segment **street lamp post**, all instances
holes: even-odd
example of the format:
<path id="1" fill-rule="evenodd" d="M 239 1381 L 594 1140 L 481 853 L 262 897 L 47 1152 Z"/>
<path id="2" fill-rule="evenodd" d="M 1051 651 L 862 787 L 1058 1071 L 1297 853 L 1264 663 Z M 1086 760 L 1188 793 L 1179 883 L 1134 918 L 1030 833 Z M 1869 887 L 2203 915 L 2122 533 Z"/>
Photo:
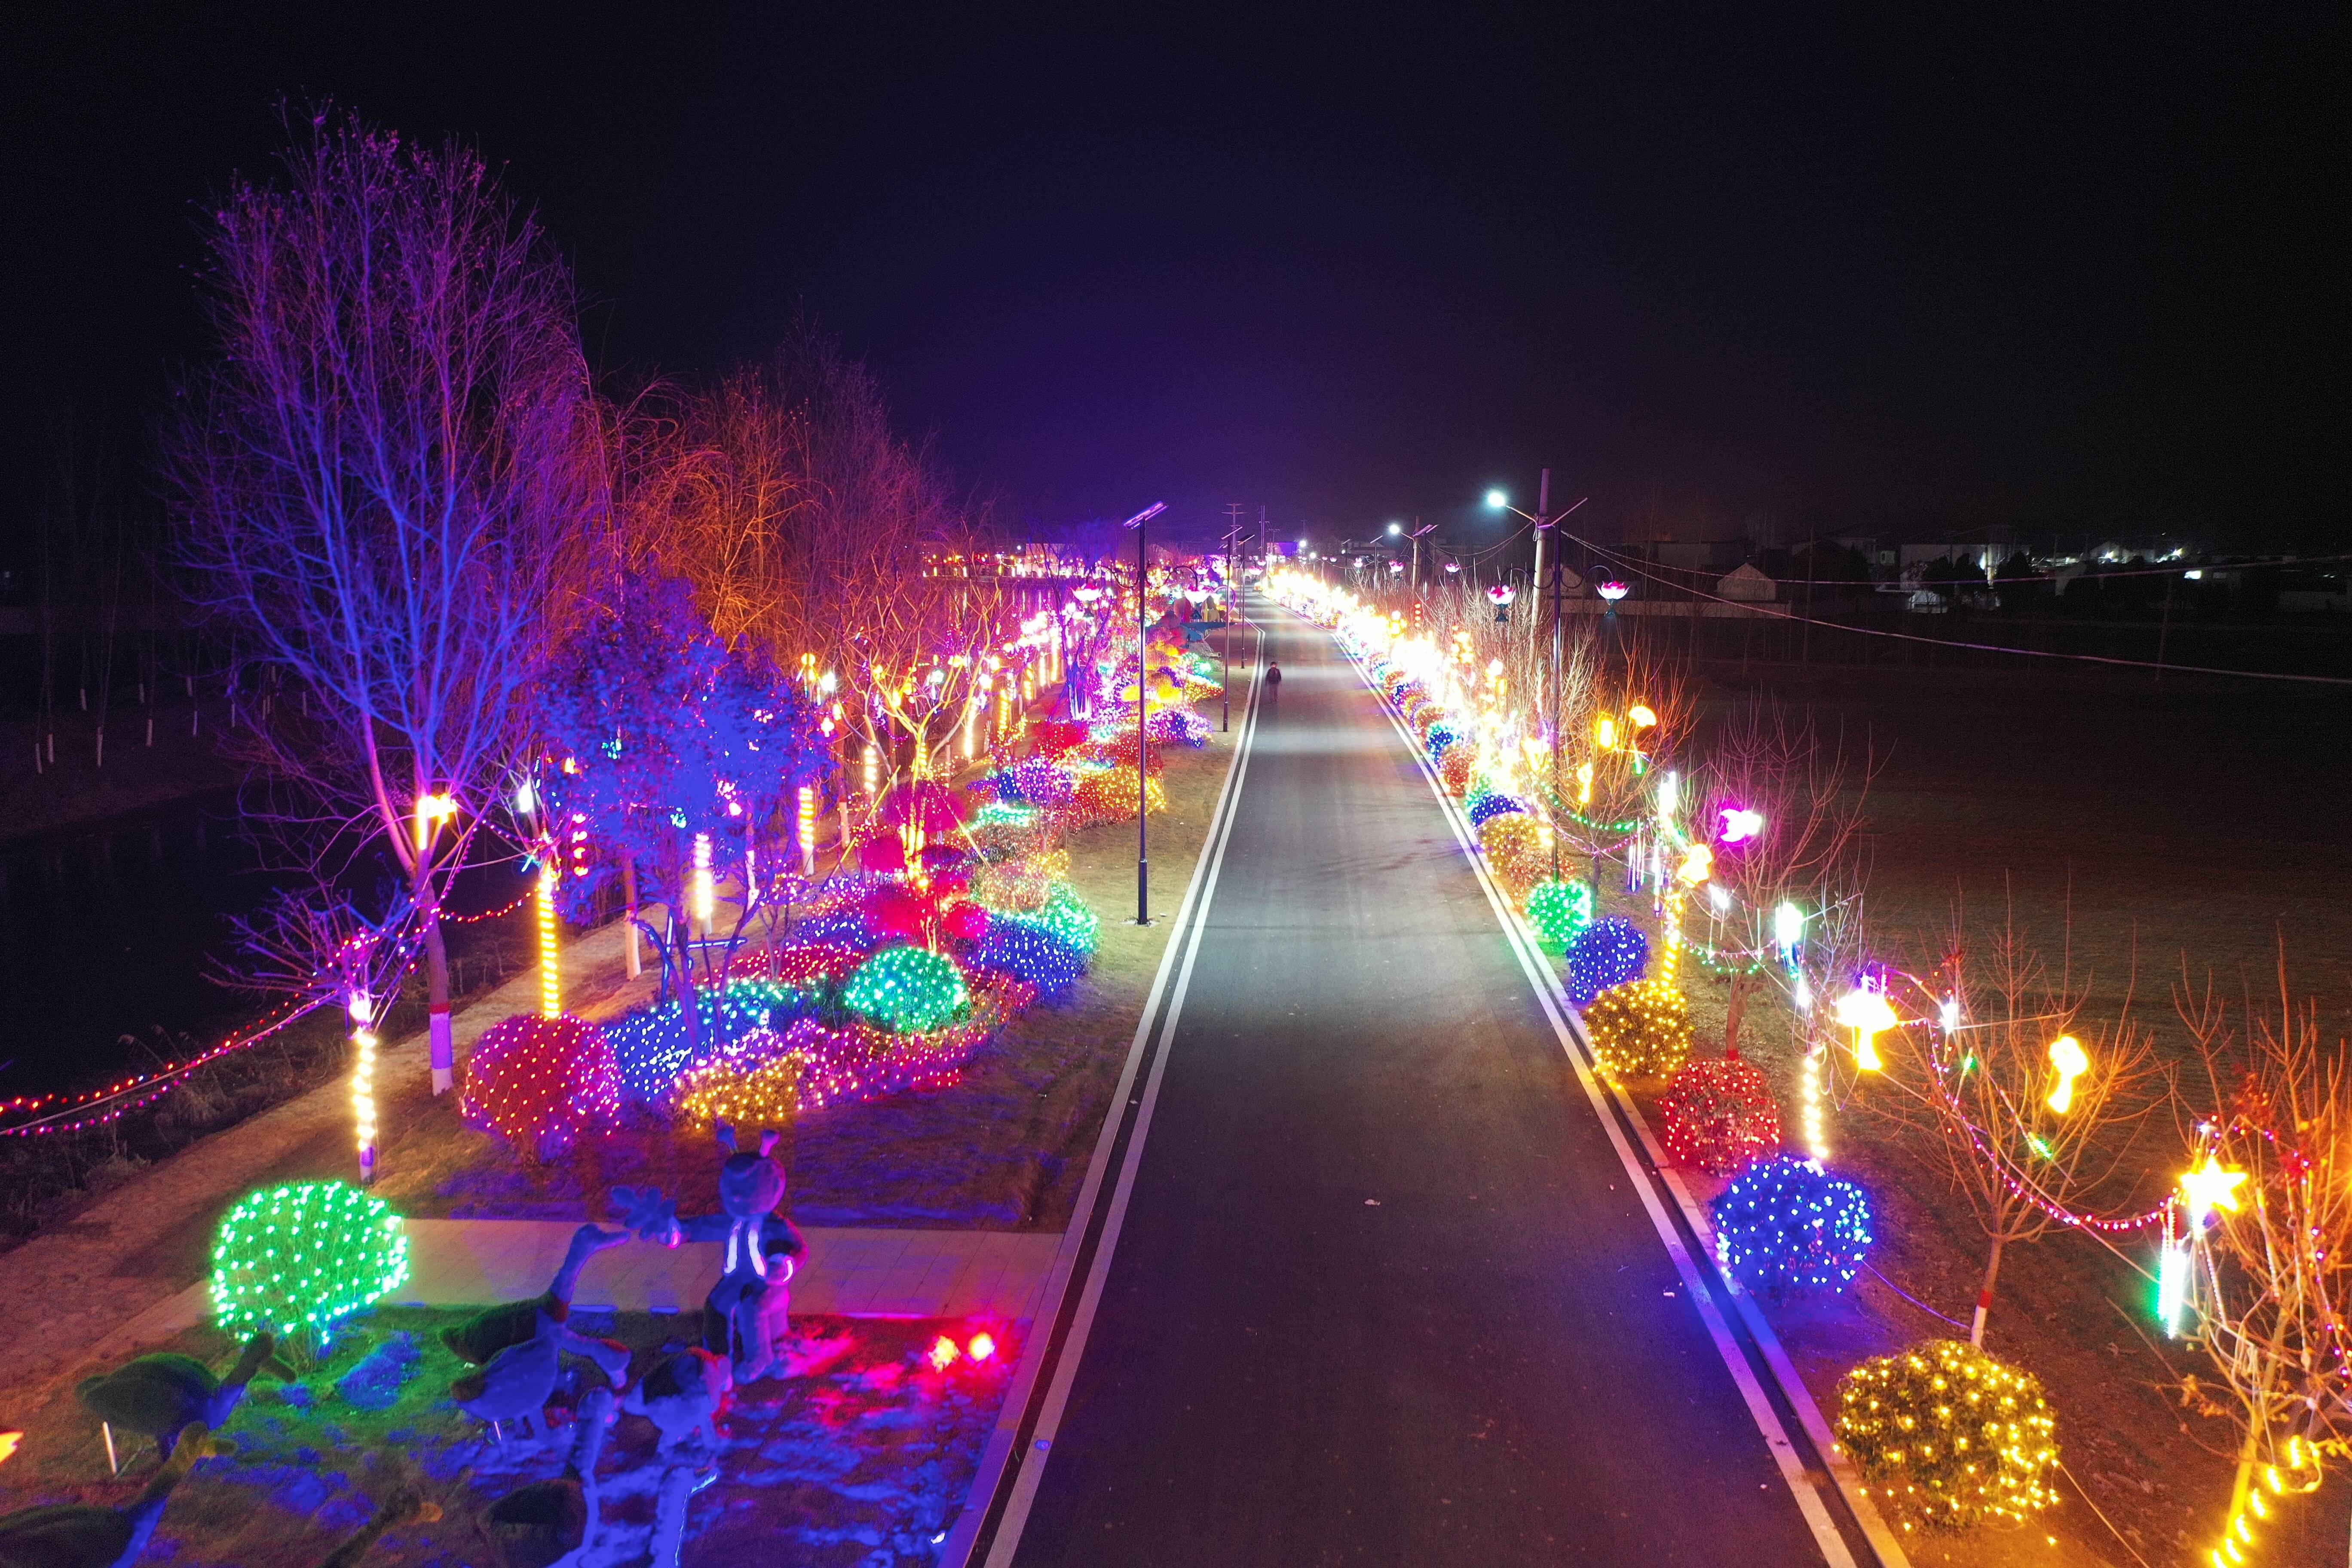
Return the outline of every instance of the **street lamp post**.
<path id="1" fill-rule="evenodd" d="M 1153 504 L 1127 521 L 1138 533 L 1138 573 L 1137 579 L 1139 631 L 1138 652 L 1138 786 L 1139 817 L 1138 903 L 1137 926 L 1150 925 L 1149 899 L 1147 730 L 1148 706 L 1147 657 L 1149 630 L 1147 534 L 1149 520 L 1166 509 L 1163 502 Z"/>
<path id="2" fill-rule="evenodd" d="M 1562 762 L 1563 727 L 1559 708 L 1561 696 L 1564 584 L 1561 576 L 1562 552 L 1557 536 L 1551 542 L 1549 584 L 1543 576 L 1545 535 L 1590 499 L 1582 497 L 1558 514 L 1548 514 L 1549 469 L 1541 469 L 1538 510 L 1533 515 L 1510 506 L 1505 491 L 1490 490 L 1486 498 L 1489 507 L 1510 510 L 1535 524 L 1537 568 L 1530 585 L 1539 592 L 1548 587 L 1551 637 L 1548 719 L 1551 733 L 1552 763 L 1550 786 L 1556 801 L 1560 797 L 1559 783 Z M 1559 836 L 1556 830 L 1553 836 L 1553 879 L 1559 878 Z"/>

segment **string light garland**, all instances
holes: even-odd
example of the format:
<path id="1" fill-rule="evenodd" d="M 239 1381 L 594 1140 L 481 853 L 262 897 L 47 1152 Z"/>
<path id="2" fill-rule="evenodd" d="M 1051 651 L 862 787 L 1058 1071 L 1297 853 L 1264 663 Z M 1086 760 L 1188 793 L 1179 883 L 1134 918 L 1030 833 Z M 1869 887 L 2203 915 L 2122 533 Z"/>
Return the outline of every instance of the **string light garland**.
<path id="1" fill-rule="evenodd" d="M 1791 1290 L 1819 1289 L 1843 1290 L 1861 1267 L 1874 1240 L 1867 1194 L 1856 1184 L 1829 1175 L 1819 1165 L 1786 1154 L 1759 1161 L 1737 1177 L 1710 1205 L 1719 1256 L 1727 1272 L 1751 1289 L 1775 1297 Z"/>
<path id="2" fill-rule="evenodd" d="M 292 1005 L 248 1032 L 233 1035 L 219 1045 L 183 1061 L 80 1093 L 25 1096 L 0 1102 L 0 1116 L 43 1112 L 0 1129 L 0 1137 L 68 1134 L 108 1125 L 165 1097 L 185 1076 L 218 1059 L 268 1040 L 330 999 L 320 997 Z"/>
<path id="3" fill-rule="evenodd" d="M 911 1034 L 940 1028 L 962 1021 L 971 1012 L 971 996 L 963 976 L 953 962 L 943 954 L 920 947 L 902 947 L 884 950 L 863 963 L 843 988 L 842 1002 L 848 1009 L 894 1033 Z"/>
<path id="4" fill-rule="evenodd" d="M 566 1150 L 581 1134 L 609 1127 L 620 1110 L 620 1081 L 612 1047 L 603 1029 L 583 1018 L 518 1015 L 496 1023 L 478 1038 L 467 1066 L 459 1110 L 467 1122 L 498 1133 L 530 1159 L 548 1159 Z"/>
<path id="5" fill-rule="evenodd" d="M 1688 1061 L 1694 1037 L 1687 1002 L 1673 982 L 1663 979 L 1625 982 L 1603 991 L 1582 1010 L 1597 1068 L 1611 1083 L 1671 1076 Z"/>
<path id="6" fill-rule="evenodd" d="M 1650 957 L 1648 939 L 1636 923 L 1622 916 L 1608 916 L 1594 921 L 1569 941 L 1566 952 L 1567 987 L 1571 1002 L 1581 1010 L 1608 988 L 1643 978 Z"/>
<path id="7" fill-rule="evenodd" d="M 1781 1126 L 1768 1079 L 1759 1068 L 1732 1051 L 1722 1058 L 1691 1060 L 1679 1069 L 1659 1100 L 1661 1142 L 1671 1159 L 1718 1177 L 1735 1176 L 1780 1144 Z"/>
<path id="8" fill-rule="evenodd" d="M 314 1181 L 281 1184 L 248 1193 L 233 1206 L 216 1229 L 212 1254 L 211 1293 L 215 1320 L 222 1331 L 239 1340 L 265 1331 L 289 1339 L 307 1333 L 314 1346 L 323 1345 L 339 1321 L 398 1288 L 409 1276 L 409 1247 L 402 1219 L 384 1201 L 344 1182 Z"/>
<path id="9" fill-rule="evenodd" d="M 1526 910 L 1528 920 L 1544 943 L 1563 947 L 1575 934 L 1591 923 L 1594 905 L 1591 885 L 1580 879 L 1548 879 L 1538 884 L 1528 895 Z"/>
<path id="10" fill-rule="evenodd" d="M 2014 1524 L 2059 1501 L 2053 1475 L 2059 1462 L 2055 1417 L 2037 1379 L 1961 1341 L 1936 1340 L 1900 1353 L 1874 1358 L 1853 1368 L 1839 1382 L 1834 1426 L 1840 1450 L 1853 1459 L 1883 1510 L 1899 1519 L 1904 1529 L 1960 1530 L 1989 1519 Z"/>
<path id="11" fill-rule="evenodd" d="M 354 1062 L 352 1094 L 361 1184 L 373 1183 L 377 1163 L 378 1117 L 374 1089 L 374 1078 L 379 1040 L 373 1028 L 373 1010 L 371 998 L 355 993 L 347 1003 L 347 1014 L 352 1023 Z"/>

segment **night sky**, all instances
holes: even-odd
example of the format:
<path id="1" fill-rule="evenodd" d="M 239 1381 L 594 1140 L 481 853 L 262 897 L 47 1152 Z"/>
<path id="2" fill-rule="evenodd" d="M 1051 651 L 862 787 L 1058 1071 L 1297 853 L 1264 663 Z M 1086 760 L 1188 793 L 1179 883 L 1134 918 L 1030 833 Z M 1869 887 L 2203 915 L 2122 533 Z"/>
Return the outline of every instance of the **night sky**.
<path id="1" fill-rule="evenodd" d="M 2345 39 L 2328 7 L 2029 7 L 1723 14 L 1632 5 L 1483 21 L 1464 6 L 1133 23 L 1127 6 L 1014 24 L 985 6 L 937 16 L 866 6 L 523 8 L 478 5 L 83 7 L 0 40 L 7 212 L 0 367 L 6 405 L 0 518 L 21 530 L 61 419 L 128 443 L 204 342 L 190 281 L 196 203 L 271 160 L 278 96 L 327 96 L 413 134 L 472 138 L 547 223 L 577 269 L 591 354 L 611 376 L 709 372 L 767 352 L 803 301 L 885 376 L 905 425 L 1015 520 L 1121 515 L 1156 499 L 1204 536 L 1231 502 L 1267 506 L 1283 532 L 1330 537 L 1417 513 L 1473 533 L 1472 500 L 1496 483 L 1528 500 L 1541 464 L 1601 534 L 1729 535 L 1759 513 L 1928 537 L 1987 521 L 2250 545 L 2345 538 Z"/>

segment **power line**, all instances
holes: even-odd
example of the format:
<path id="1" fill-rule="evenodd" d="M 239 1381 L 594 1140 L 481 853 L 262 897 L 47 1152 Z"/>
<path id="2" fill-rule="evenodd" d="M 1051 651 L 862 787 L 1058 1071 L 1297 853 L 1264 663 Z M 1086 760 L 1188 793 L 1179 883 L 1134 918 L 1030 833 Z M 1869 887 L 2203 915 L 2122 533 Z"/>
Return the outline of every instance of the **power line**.
<path id="1" fill-rule="evenodd" d="M 1865 636 L 1924 644 L 1933 647 L 1993 652 L 2025 658 L 2049 658 L 2165 671 L 2352 687 L 2352 678 L 2346 678 L 2192 666 L 1987 644 L 1901 633 L 1797 615 L 1792 611 L 1767 610 L 1753 602 L 1737 601 L 1667 581 L 1650 570 L 1646 563 L 1580 537 L 1577 542 L 1665 586 L 1755 615 Z"/>

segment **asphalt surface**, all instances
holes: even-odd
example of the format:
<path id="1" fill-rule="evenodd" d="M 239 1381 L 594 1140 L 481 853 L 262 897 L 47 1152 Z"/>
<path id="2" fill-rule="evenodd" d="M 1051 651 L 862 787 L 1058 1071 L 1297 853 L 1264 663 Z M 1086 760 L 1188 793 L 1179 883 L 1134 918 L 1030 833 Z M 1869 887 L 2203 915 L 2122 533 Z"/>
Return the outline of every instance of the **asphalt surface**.
<path id="1" fill-rule="evenodd" d="M 1404 745 L 1325 633 L 1274 612 L 1268 646 L 1286 679 L 1263 710 L 1231 841 L 1104 1295 L 1017 1555 L 1022 1565 L 1218 1564 L 1821 1563 L 1822 1556 L 1496 926 L 1494 915 Z"/>

